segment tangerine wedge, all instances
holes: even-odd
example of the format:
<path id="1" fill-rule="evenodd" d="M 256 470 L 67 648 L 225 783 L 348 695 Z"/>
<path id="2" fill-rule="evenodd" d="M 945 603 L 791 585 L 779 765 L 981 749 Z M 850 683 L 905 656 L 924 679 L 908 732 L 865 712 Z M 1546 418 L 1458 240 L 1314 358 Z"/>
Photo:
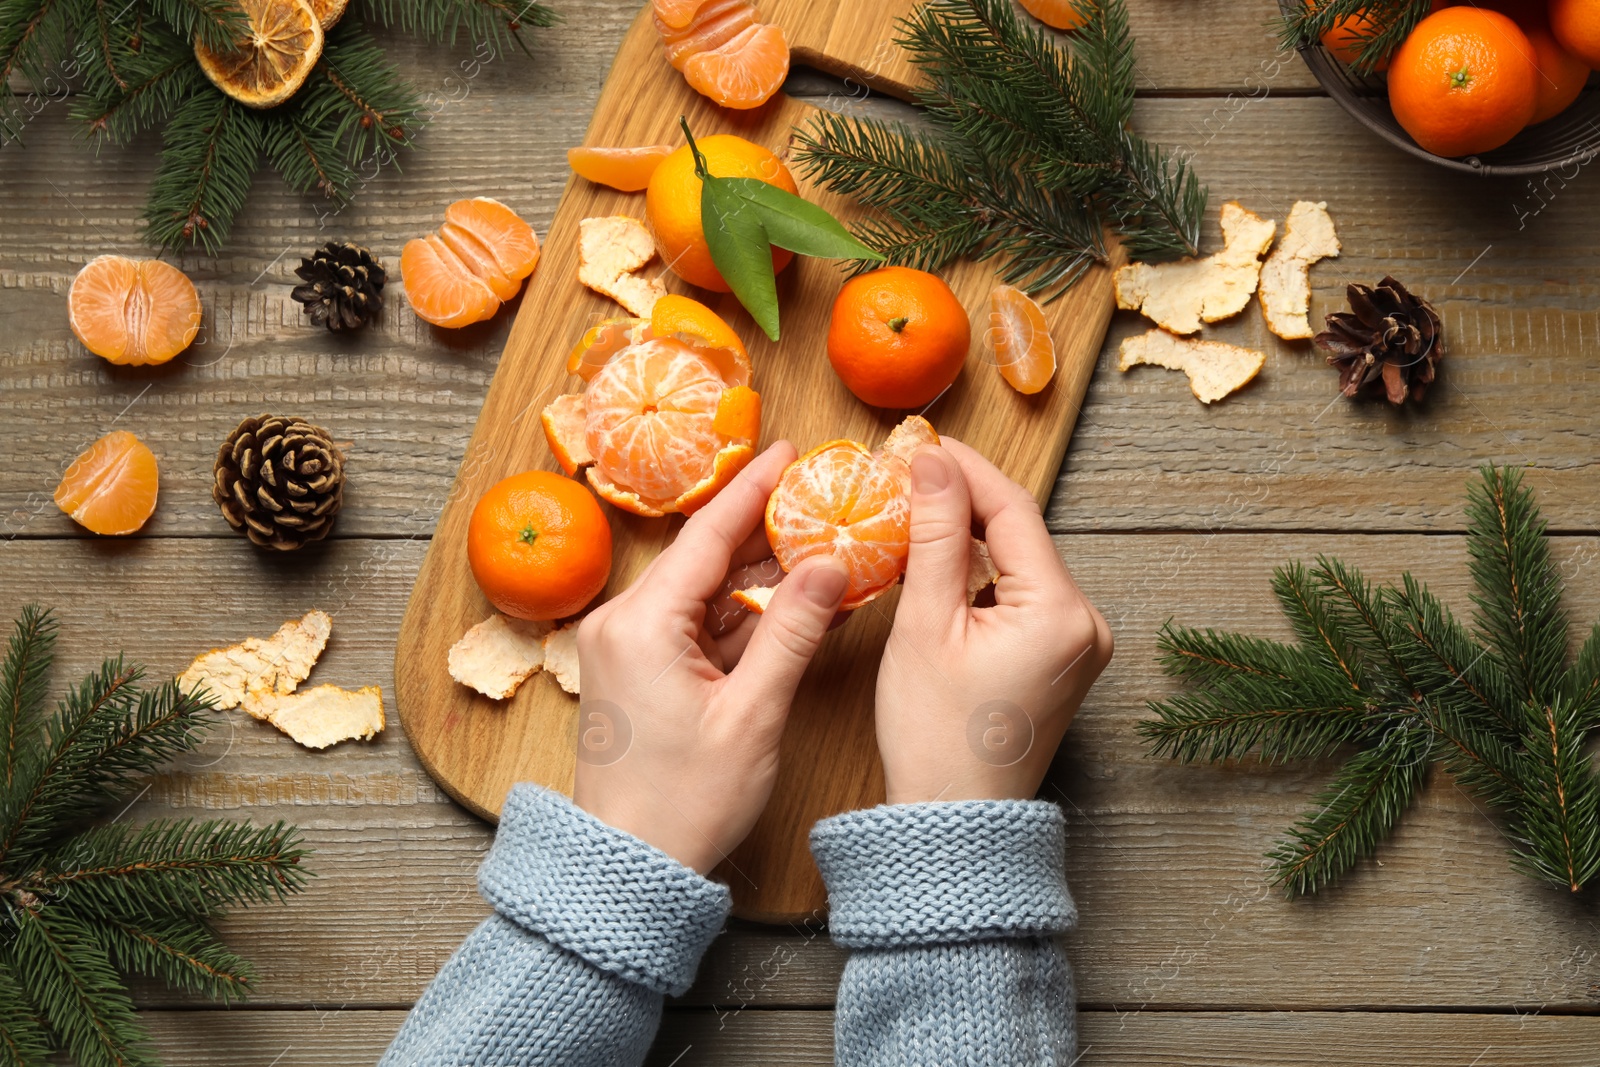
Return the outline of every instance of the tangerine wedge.
<path id="1" fill-rule="evenodd" d="M 690 513 L 709 500 L 752 458 L 759 433 L 760 397 L 748 388 L 752 369 L 744 352 L 704 345 L 683 332 L 664 337 L 642 336 L 649 331 L 632 326 L 635 341 L 608 353 L 601 363 L 597 344 L 579 362 L 594 367 L 583 393 L 561 395 L 544 410 L 540 419 L 553 452 L 568 475 L 584 469 L 591 485 L 604 500 L 636 514 L 653 517 L 675 512 Z M 608 329 L 613 337 L 629 329 L 619 322 Z"/>
<path id="2" fill-rule="evenodd" d="M 832 554 L 845 565 L 849 577 L 841 610 L 857 609 L 881 595 L 902 578 L 909 552 L 910 508 L 910 460 L 919 446 L 938 443 L 939 437 L 926 419 L 911 415 L 900 423 L 875 453 L 856 441 L 840 439 L 817 446 L 786 468 L 769 499 L 765 515 L 765 529 L 776 558 L 786 573 L 811 555 Z"/>
<path id="3" fill-rule="evenodd" d="M 994 352 L 996 365 L 1001 375 L 1014 389 L 1024 394 L 1037 394 L 1049 383 L 1057 368 L 1055 348 L 1042 308 L 1024 292 L 1012 286 L 1001 284 L 990 295 L 990 326 L 988 338 Z"/>
<path id="4" fill-rule="evenodd" d="M 103 255 L 89 262 L 77 275 L 68 293 L 69 327 L 87 349 L 116 365 L 147 365 L 165 363 L 189 346 L 198 332 L 202 316 L 200 299 L 193 282 L 174 266 L 158 260 L 135 260 L 119 255 Z"/>
<path id="5" fill-rule="evenodd" d="M 1040 21 L 1053 28 L 1065 30 L 1078 29 L 1088 21 L 1087 9 L 1093 4 L 1094 0 L 1019 0 L 1023 8 Z"/>
<path id="6" fill-rule="evenodd" d="M 760 22 L 754 7 L 745 0 L 710 0 L 698 5 L 688 22 L 676 26 L 657 7 L 655 20 L 669 63 L 683 73 L 691 87 L 717 104 L 734 109 L 749 109 L 761 106 L 779 90 L 789 70 L 790 53 L 782 28 Z"/>
<path id="7" fill-rule="evenodd" d="M 683 28 L 689 24 L 707 0 L 653 0 L 653 12 L 659 23 L 671 28 Z"/>
<path id="8" fill-rule="evenodd" d="M 687 59 L 694 54 L 719 47 L 749 27 L 760 24 L 755 7 L 746 0 L 709 0 L 699 8 L 689 23 L 676 27 L 669 25 L 657 12 L 655 24 L 670 65 L 681 72 Z"/>
<path id="9" fill-rule="evenodd" d="M 54 502 L 75 521 L 96 534 L 114 536 L 131 534 L 140 529 L 154 511 L 158 495 L 158 463 L 152 451 L 131 432 L 118 430 L 107 434 L 95 442 L 70 464 L 54 494 Z"/>
<path id="10" fill-rule="evenodd" d="M 672 145 L 651 145 L 630 148 L 614 147 L 576 147 L 568 150 L 567 157 L 571 169 L 586 180 L 626 192 L 643 191 L 655 169 L 674 149 Z"/>
<path id="11" fill-rule="evenodd" d="M 446 208 L 445 219 L 437 233 L 408 241 L 401 253 L 401 273 L 406 295 L 418 317 L 440 327 L 457 328 L 492 317 L 504 302 L 515 296 L 538 263 L 541 248 L 531 227 L 508 207 L 496 200 L 481 197 L 457 201 Z"/>

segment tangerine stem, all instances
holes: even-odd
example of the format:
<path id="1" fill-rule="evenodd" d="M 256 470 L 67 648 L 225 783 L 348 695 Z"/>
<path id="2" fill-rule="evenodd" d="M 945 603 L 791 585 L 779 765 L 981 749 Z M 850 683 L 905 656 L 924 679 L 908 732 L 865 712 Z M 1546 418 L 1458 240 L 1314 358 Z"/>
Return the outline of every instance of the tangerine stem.
<path id="1" fill-rule="evenodd" d="M 700 152 L 684 115 L 680 115 L 680 125 L 683 131 L 695 162 L 695 175 L 703 181 L 711 177 L 704 157 Z"/>
<path id="2" fill-rule="evenodd" d="M 908 317 L 904 316 L 897 316 L 887 321 L 886 325 L 894 332 L 898 333 L 902 331 L 908 323 Z"/>
<path id="3" fill-rule="evenodd" d="M 1468 66 L 1464 66 L 1451 74 L 1451 83 L 1453 88 L 1463 88 L 1473 80 Z"/>
<path id="4" fill-rule="evenodd" d="M 530 523 L 521 530 L 518 537 L 522 543 L 530 545 L 534 544 L 538 536 L 537 530 L 536 532 Z"/>

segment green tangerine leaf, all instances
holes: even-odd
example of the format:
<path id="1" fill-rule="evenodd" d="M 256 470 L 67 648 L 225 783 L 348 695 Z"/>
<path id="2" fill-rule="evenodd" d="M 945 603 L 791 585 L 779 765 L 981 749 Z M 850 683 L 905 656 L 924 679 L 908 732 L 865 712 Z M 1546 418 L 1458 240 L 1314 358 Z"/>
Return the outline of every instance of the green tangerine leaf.
<path id="1" fill-rule="evenodd" d="M 703 230 L 713 262 L 735 295 L 771 340 L 779 338 L 779 309 L 769 236 L 761 216 L 751 202 L 726 186 L 730 180 L 707 175 L 702 180 L 701 207 Z"/>
<path id="2" fill-rule="evenodd" d="M 729 177 L 718 180 L 727 188 L 754 206 L 772 244 L 795 253 L 820 258 L 882 261 L 884 256 L 859 241 L 834 217 L 824 209 L 778 187 L 756 178 Z"/>

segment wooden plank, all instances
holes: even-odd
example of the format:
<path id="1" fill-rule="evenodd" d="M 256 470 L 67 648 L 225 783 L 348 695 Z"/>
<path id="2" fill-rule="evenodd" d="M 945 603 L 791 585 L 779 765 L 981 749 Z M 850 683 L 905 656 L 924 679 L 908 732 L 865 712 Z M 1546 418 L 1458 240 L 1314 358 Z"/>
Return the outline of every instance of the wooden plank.
<path id="1" fill-rule="evenodd" d="M 1570 1067 L 1587 1061 L 1600 1039 L 1600 1018 L 1527 1014 L 1508 1015 L 1273 1012 L 1245 1013 L 1117 1012 L 1081 1011 L 1079 1019 L 1082 1067 L 1187 1067 L 1198 1061 L 1222 1067 L 1270 1067 L 1314 1062 L 1325 1067 L 1453 1067 Z M 381 1054 L 404 1018 L 404 1012 L 343 1010 L 272 1012 L 238 1009 L 230 1011 L 148 1012 L 143 1016 L 168 1067 L 214 1065 L 218 1047 L 228 1048 L 228 1062 L 236 1067 L 318 1067 L 330 1063 L 371 1063 Z M 667 1011 L 647 1064 L 651 1067 L 746 1065 L 829 1067 L 833 1063 L 832 1012 L 747 1011 L 735 1014 Z"/>
<path id="2" fill-rule="evenodd" d="M 582 390 L 561 357 L 588 326 L 616 313 L 615 304 L 574 283 L 578 225 L 586 217 L 641 213 L 642 199 L 576 180 L 569 185 L 546 242 L 545 259 L 526 296 L 417 583 L 397 647 L 396 702 L 412 748 L 442 786 L 474 812 L 493 818 L 513 783 L 528 780 L 571 791 L 579 704 L 546 673 L 536 676 L 509 701 L 492 701 L 455 682 L 444 669 L 446 649 L 493 610 L 472 581 L 465 552 L 468 521 L 477 498 L 497 481 L 522 469 L 557 467 L 537 423 L 537 412 L 560 395 Z M 780 922 L 818 914 L 826 896 L 806 843 L 808 830 L 819 818 L 880 801 L 883 791 L 870 714 L 876 666 L 893 617 L 887 596 L 827 640 L 798 691 L 782 744 L 788 753 L 769 803 L 750 835 L 724 862 L 737 915 Z M 1043 502 L 1051 489 L 1112 310 L 1109 268 L 1096 268 L 1047 311 L 1060 367 L 1048 389 L 1034 396 L 1019 395 L 986 363 L 983 324 L 996 264 L 963 262 L 942 273 L 975 322 L 972 351 L 955 385 L 920 411 L 940 430 L 968 440 Z M 672 287 L 711 302 L 749 345 L 755 386 L 764 396 L 761 441 L 792 440 L 802 449 L 841 436 L 877 445 L 904 414 L 869 408 L 852 397 L 823 359 L 830 309 L 841 284 L 837 264 L 801 257 L 782 276 L 784 338 L 769 343 L 732 297 L 694 290 L 669 274 Z M 771 147 L 783 147 L 812 110 L 780 97 L 756 112 L 733 114 L 710 105 L 656 58 L 660 38 L 643 14 L 619 54 L 585 141 L 595 145 L 673 143 L 680 115 L 702 136 L 729 131 Z M 831 28 L 846 39 L 827 43 L 844 65 L 863 60 L 886 19 L 911 7 L 905 3 L 835 7 L 827 1 L 789 8 L 792 24 Z M 624 590 L 674 535 L 679 519 L 646 519 L 608 508 L 614 544 L 608 596 Z M 801 194 L 847 220 L 859 213 L 850 202 L 802 185 Z"/>
<path id="3" fill-rule="evenodd" d="M 1455 609 L 1468 608 L 1465 544 L 1457 537 L 1270 535 L 1069 535 L 1056 542 L 1088 595 L 1104 610 L 1119 640 L 1116 658 L 1073 726 L 1044 793 L 1068 809 L 1070 878 L 1083 923 L 1069 941 L 1084 1003 L 1104 1008 L 1386 1007 L 1593 1011 L 1600 1007 L 1600 931 L 1590 910 L 1511 871 L 1500 833 L 1446 777 L 1437 776 L 1397 838 L 1344 886 L 1311 901 L 1285 902 L 1261 877 L 1260 855 L 1307 804 L 1330 772 L 1321 766 L 1190 768 L 1150 759 L 1133 732 L 1147 701 L 1173 691 L 1155 665 L 1153 635 L 1163 619 L 1288 637 L 1266 584 L 1273 564 L 1330 549 L 1385 580 L 1407 565 Z M 446 799 L 420 769 L 393 722 L 377 742 L 308 753 L 262 725 L 233 715 L 206 745 L 159 780 L 127 817 L 221 816 L 299 822 L 316 850 L 312 890 L 285 907 L 249 909 L 228 920 L 224 933 L 261 969 L 260 1006 L 408 1005 L 488 909 L 476 895 L 474 873 L 493 831 Z M 334 637 L 312 681 L 391 686 L 392 638 L 422 549 L 413 542 L 343 541 L 318 558 L 269 565 L 238 543 L 161 541 L 123 546 L 66 541 L 0 543 L 0 620 L 31 599 L 54 601 L 63 611 L 58 689 L 119 647 L 160 673 L 179 670 L 195 651 L 273 628 L 285 616 L 317 605 L 335 610 Z M 831 1004 L 844 956 L 816 931 L 764 930 L 737 923 L 715 944 L 686 1003 L 734 1009 Z M 1574 617 L 1582 625 L 1600 615 L 1600 538 L 1563 538 L 1555 545 Z M 140 1000 L 151 1006 L 195 1003 L 146 986 Z"/>
<path id="4" fill-rule="evenodd" d="M 1595 269 L 1600 186 L 1588 173 L 1547 189 L 1458 177 L 1388 149 L 1324 99 L 1252 101 L 1211 135 L 1216 100 L 1152 100 L 1139 105 L 1138 128 L 1191 151 L 1216 200 L 1234 196 L 1281 219 L 1295 197 L 1326 198 L 1339 224 L 1346 253 L 1313 269 L 1315 313 L 1337 308 L 1348 280 L 1375 281 L 1390 269 L 1437 301 L 1446 319 L 1449 354 L 1428 405 L 1410 414 L 1338 399 L 1335 376 L 1312 350 L 1267 338 L 1253 309 L 1212 334 L 1269 352 L 1260 381 L 1210 409 L 1192 400 L 1180 376 L 1151 367 L 1116 373 L 1115 343 L 1144 324 L 1126 312 L 1116 317 L 1048 517 L 1054 529 L 1270 529 L 1459 530 L 1463 477 L 1474 464 L 1492 460 L 1530 464 L 1548 516 L 1564 530 L 1589 528 L 1597 484 L 1589 399 L 1600 382 L 1600 279 Z M 255 279 L 289 245 L 298 251 L 331 234 L 365 238 L 390 259 L 452 196 L 481 191 L 506 198 L 545 231 L 565 174 L 557 149 L 580 138 L 587 110 L 558 83 L 548 86 L 550 116 L 525 138 L 506 138 L 503 126 L 521 96 L 480 93 L 442 116 L 400 178 L 382 178 L 325 234 L 298 201 L 265 182 L 240 226 L 236 253 L 197 269 L 208 313 L 233 352 L 159 370 L 113 369 L 79 349 L 65 326 L 65 288 L 85 257 L 110 248 L 96 233 L 132 235 L 143 161 L 98 169 L 64 124 L 44 117 L 0 185 L 0 398 L 0 534 L 76 536 L 79 531 L 48 502 L 59 473 L 82 445 L 114 424 L 147 436 L 163 461 L 163 501 L 149 528 L 153 534 L 227 536 L 208 491 L 213 450 L 238 419 L 270 406 L 316 418 L 352 445 L 348 503 L 337 530 L 344 536 L 427 536 L 446 497 L 509 324 L 505 318 L 457 338 L 422 326 L 401 306 L 356 340 L 331 340 L 302 323 L 286 258 Z M 455 160 L 488 159 L 467 183 Z M 1332 145 L 1342 165 L 1320 165 Z"/>

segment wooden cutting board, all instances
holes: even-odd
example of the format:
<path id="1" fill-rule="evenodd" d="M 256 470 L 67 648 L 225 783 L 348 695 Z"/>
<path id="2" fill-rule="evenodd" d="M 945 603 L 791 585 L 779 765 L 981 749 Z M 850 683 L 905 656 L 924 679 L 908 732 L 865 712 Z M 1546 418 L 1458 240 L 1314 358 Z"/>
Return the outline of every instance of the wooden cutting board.
<path id="1" fill-rule="evenodd" d="M 565 372 L 566 353 L 589 324 L 623 312 L 576 281 L 578 223 L 589 216 L 644 213 L 644 195 L 617 192 L 573 178 L 565 190 L 462 464 L 420 572 L 399 635 L 396 660 L 397 703 L 405 731 L 422 764 L 447 792 L 480 816 L 495 819 L 512 784 L 528 780 L 571 793 L 579 701 L 538 673 L 508 702 L 491 701 L 451 681 L 445 665 L 448 647 L 492 611 L 469 572 L 464 543 L 471 509 L 482 492 L 506 475 L 530 468 L 559 469 L 545 442 L 538 415 L 552 398 L 581 384 Z M 881 802 L 883 788 L 872 720 L 875 673 L 897 600 L 897 590 L 876 601 L 830 635 L 800 688 L 784 740 L 783 767 L 771 802 L 750 836 L 718 873 L 731 886 L 739 916 L 776 922 L 821 915 L 826 895 L 805 843 L 812 823 L 828 815 Z M 973 349 L 957 383 L 925 413 L 937 428 L 978 448 L 1043 501 L 1051 490 L 1114 307 L 1108 271 L 1099 269 L 1047 309 L 1061 364 L 1053 383 L 1037 396 L 1022 397 L 1002 382 L 984 339 L 993 266 L 963 262 L 945 274 L 975 323 Z M 783 339 L 770 343 L 731 296 L 700 291 L 667 274 L 667 288 L 705 301 L 734 326 L 749 347 L 763 404 L 762 445 L 787 437 L 802 451 L 830 438 L 851 437 L 875 447 L 902 414 L 871 409 L 854 399 L 830 370 L 824 344 L 832 301 L 844 279 L 837 264 L 800 258 L 779 277 Z M 782 95 L 752 113 L 721 110 L 695 94 L 663 59 L 647 7 L 624 40 L 586 136 L 587 145 L 679 144 L 678 115 L 686 115 L 697 136 L 732 132 L 785 154 L 793 128 L 814 110 Z M 912 9 L 914 0 L 765 0 L 766 17 L 784 27 L 799 61 L 905 95 L 910 71 L 892 42 L 895 20 Z M 605 596 L 623 589 L 672 538 L 683 520 L 642 518 L 607 508 L 614 532 L 614 568 Z M 849 221 L 853 205 L 801 181 L 801 193 Z"/>

